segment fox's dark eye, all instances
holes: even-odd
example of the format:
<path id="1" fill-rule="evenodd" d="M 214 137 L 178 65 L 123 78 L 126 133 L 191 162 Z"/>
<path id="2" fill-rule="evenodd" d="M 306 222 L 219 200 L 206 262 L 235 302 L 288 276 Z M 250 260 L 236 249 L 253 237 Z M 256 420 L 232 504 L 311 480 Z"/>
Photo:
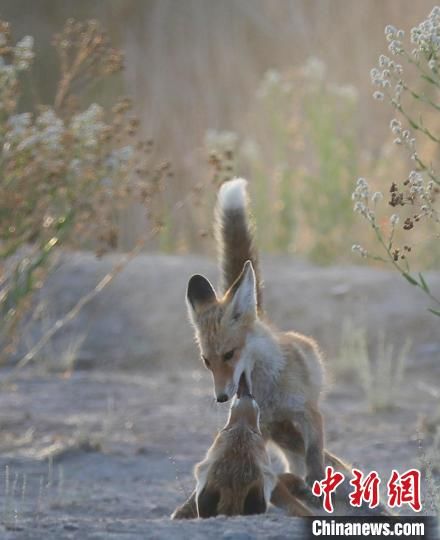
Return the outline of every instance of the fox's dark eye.
<path id="1" fill-rule="evenodd" d="M 232 350 L 227 352 L 223 355 L 223 360 L 226 361 L 231 360 L 234 354 L 234 350 Z"/>
<path id="2" fill-rule="evenodd" d="M 202 359 L 206 367 L 208 368 L 210 367 L 210 363 L 208 359 L 204 356 L 202 354 Z"/>

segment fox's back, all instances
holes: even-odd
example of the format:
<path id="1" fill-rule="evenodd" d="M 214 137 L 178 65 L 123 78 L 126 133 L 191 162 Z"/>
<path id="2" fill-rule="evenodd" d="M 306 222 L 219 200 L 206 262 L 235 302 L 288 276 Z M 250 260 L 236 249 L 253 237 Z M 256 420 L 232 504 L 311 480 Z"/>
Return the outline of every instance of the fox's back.
<path id="1" fill-rule="evenodd" d="M 277 334 L 277 337 L 282 355 L 285 361 L 285 368 L 279 379 L 279 389 L 281 393 L 285 393 L 292 395 L 304 396 L 305 401 L 313 402 L 317 402 L 324 384 L 324 368 L 320 351 L 315 341 L 312 339 L 296 332 L 285 332 Z"/>

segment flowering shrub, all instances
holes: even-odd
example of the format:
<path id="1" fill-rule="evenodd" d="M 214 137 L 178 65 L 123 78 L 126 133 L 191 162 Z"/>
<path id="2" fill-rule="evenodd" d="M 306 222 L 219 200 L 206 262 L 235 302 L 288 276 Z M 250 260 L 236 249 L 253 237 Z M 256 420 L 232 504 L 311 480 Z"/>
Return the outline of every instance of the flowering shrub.
<path id="1" fill-rule="evenodd" d="M 61 244 L 94 248 L 99 254 L 118 245 L 118 222 L 120 210 L 136 201 L 146 207 L 159 190 L 166 167 L 154 168 L 151 164 L 152 143 L 138 139 L 138 120 L 132 113 L 131 100 L 121 99 L 109 110 L 95 103 L 81 107 L 80 98 L 91 81 L 116 73 L 122 69 L 122 54 L 111 47 L 105 33 L 96 21 L 81 23 L 69 20 L 60 34 L 56 35 L 53 42 L 59 58 L 61 75 L 53 105 L 37 106 L 31 112 L 21 112 L 18 107 L 22 72 L 29 71 L 34 58 L 33 39 L 27 36 L 14 45 L 8 23 L 0 22 L 0 258 L 0 332 L 8 336 L 30 293 L 45 274 L 49 255 Z"/>
<path id="2" fill-rule="evenodd" d="M 404 43 L 404 32 L 389 25 L 384 30 L 391 56 L 381 55 L 377 67 L 371 70 L 372 83 L 379 88 L 372 96 L 376 99 L 389 103 L 397 115 L 389 124 L 394 138 L 394 143 L 402 147 L 408 155 L 412 164 L 411 170 L 401 181 L 391 178 L 387 197 L 389 220 L 385 225 L 379 217 L 380 212 L 387 213 L 383 205 L 385 196 L 380 192 L 371 192 L 368 182 L 363 178 L 359 178 L 352 196 L 354 202 L 354 211 L 362 216 L 371 227 L 381 248 L 381 254 L 373 254 L 358 244 L 353 245 L 353 250 L 363 256 L 391 263 L 397 271 L 413 285 L 424 291 L 435 305 L 431 312 L 440 316 L 440 299 L 434 295 L 422 273 L 413 273 L 411 264 L 418 246 L 410 245 L 411 232 L 425 224 L 433 240 L 433 247 L 439 254 L 440 220 L 439 200 L 440 186 L 440 176 L 438 172 L 438 148 L 440 137 L 435 131 L 439 124 L 440 105 L 436 100 L 440 86 L 440 7 L 435 7 L 427 19 L 411 30 L 410 40 L 413 48 L 409 51 Z"/>

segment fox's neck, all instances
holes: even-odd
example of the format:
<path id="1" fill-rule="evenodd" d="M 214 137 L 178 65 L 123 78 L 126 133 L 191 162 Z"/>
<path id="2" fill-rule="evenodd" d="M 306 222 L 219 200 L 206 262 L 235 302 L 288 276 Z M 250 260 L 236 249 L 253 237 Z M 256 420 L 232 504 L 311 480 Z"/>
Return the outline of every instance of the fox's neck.
<path id="1" fill-rule="evenodd" d="M 253 366 L 251 377 L 252 381 L 252 392 L 258 404 L 263 407 L 270 401 L 273 395 L 273 391 L 279 376 L 284 367 L 285 363 L 277 338 L 268 326 L 260 320 L 256 320 L 246 342 L 246 352 L 248 353 Z"/>

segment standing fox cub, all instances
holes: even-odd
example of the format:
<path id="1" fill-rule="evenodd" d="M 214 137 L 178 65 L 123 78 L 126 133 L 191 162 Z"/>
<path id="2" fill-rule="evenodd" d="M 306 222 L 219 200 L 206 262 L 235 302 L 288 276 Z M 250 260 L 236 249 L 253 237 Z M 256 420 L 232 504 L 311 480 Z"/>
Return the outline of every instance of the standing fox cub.
<path id="1" fill-rule="evenodd" d="M 291 474 L 277 476 L 272 470 L 270 460 L 266 450 L 266 446 L 259 427 L 259 406 L 250 394 L 244 373 L 241 377 L 237 393 L 232 402 L 227 423 L 217 435 L 204 460 L 195 466 L 196 489 L 189 500 L 181 507 L 176 510 L 172 517 L 176 519 L 201 517 L 202 518 L 213 517 L 220 514 L 229 516 L 258 514 L 266 511 L 270 502 L 286 510 L 289 515 L 300 516 L 311 516 L 311 512 L 298 500 L 298 496 L 304 498 L 308 490 L 301 479 Z M 310 491 L 308 499 L 314 498 Z"/>
<path id="2" fill-rule="evenodd" d="M 246 180 L 234 179 L 223 184 L 219 190 L 217 207 L 216 232 L 222 276 L 222 294 L 218 296 L 209 280 L 200 275 L 193 275 L 189 281 L 187 291 L 187 301 L 190 318 L 194 327 L 204 364 L 212 373 L 217 402 L 225 402 L 231 399 L 238 390 L 240 378 L 244 374 L 250 390 L 260 408 L 260 426 L 264 441 L 273 441 L 283 452 L 291 470 L 303 474 L 297 467 L 305 461 L 306 482 L 310 485 L 324 477 L 323 437 L 323 424 L 319 406 L 319 399 L 323 383 L 323 369 L 319 349 L 313 340 L 293 332 L 280 332 L 272 328 L 263 318 L 261 287 L 256 250 L 249 218 Z"/>

